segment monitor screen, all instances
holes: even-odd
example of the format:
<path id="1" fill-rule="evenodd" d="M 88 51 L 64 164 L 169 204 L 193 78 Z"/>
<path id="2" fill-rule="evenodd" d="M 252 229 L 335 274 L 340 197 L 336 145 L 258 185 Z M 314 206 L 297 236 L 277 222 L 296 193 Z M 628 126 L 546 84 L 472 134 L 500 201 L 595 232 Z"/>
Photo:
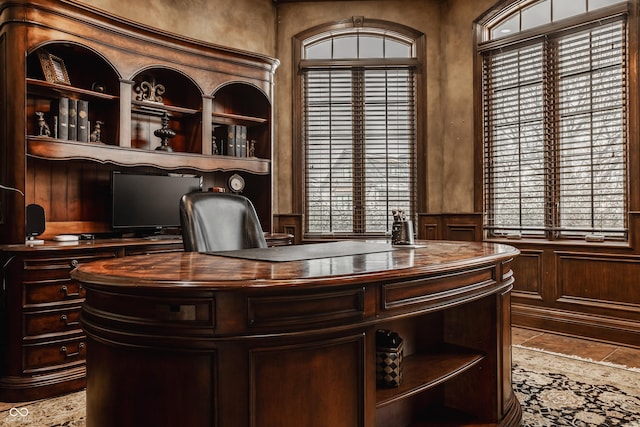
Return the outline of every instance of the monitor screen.
<path id="1" fill-rule="evenodd" d="M 113 172 L 111 182 L 112 206 L 112 228 L 117 229 L 154 229 L 176 227 L 180 227 L 179 204 L 180 198 L 187 193 L 201 190 L 201 178 L 197 176 L 173 175 L 144 175 Z"/>

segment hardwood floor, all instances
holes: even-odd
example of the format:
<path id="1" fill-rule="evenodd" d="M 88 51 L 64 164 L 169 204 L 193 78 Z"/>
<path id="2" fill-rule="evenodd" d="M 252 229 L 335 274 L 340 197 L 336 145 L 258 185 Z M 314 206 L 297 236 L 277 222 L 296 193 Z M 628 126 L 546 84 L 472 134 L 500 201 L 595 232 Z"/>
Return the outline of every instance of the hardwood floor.
<path id="1" fill-rule="evenodd" d="M 560 335 L 552 333 L 521 328 L 516 327 L 512 327 L 512 343 L 515 345 L 521 345 L 526 347 L 535 348 L 557 353 L 575 356 L 596 361 L 602 361 L 634 368 L 640 368 L 640 349 L 628 347 L 585 339 Z"/>

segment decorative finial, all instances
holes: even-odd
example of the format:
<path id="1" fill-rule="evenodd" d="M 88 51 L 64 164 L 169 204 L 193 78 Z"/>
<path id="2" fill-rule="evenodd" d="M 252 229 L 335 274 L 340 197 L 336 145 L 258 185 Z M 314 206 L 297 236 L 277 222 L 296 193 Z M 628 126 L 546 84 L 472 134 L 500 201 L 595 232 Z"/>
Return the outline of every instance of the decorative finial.
<path id="1" fill-rule="evenodd" d="M 165 111 L 161 120 L 162 127 L 154 131 L 155 136 L 161 139 L 161 145 L 155 148 L 157 149 L 155 150 L 171 152 L 174 150 L 168 145 L 168 139 L 175 137 L 176 133 L 172 129 L 168 128 L 168 123 L 169 121 L 167 112 Z"/>

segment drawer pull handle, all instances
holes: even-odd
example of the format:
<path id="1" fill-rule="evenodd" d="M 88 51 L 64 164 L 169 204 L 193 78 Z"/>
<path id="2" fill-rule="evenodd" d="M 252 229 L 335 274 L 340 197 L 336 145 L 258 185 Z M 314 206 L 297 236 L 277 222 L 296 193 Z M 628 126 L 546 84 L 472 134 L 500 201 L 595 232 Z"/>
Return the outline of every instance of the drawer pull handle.
<path id="1" fill-rule="evenodd" d="M 62 314 L 60 318 L 61 321 L 64 322 L 65 326 L 69 327 L 70 326 L 77 326 L 80 324 L 79 321 L 73 322 L 69 322 L 68 316 L 66 314 Z"/>
<path id="2" fill-rule="evenodd" d="M 70 266 L 73 268 L 77 267 L 79 263 L 77 259 L 76 261 L 75 259 L 70 262 Z"/>
<path id="3" fill-rule="evenodd" d="M 78 346 L 78 352 L 68 353 L 68 350 L 66 346 L 62 346 L 60 349 L 60 352 L 64 354 L 66 358 L 72 357 L 79 356 L 81 351 L 84 347 L 84 343 L 80 342 Z"/>
<path id="4" fill-rule="evenodd" d="M 69 293 L 68 289 L 66 285 L 62 285 L 64 286 L 61 286 L 60 291 L 63 293 L 66 298 L 73 297 L 78 297 L 80 296 L 80 292 L 74 293 Z"/>

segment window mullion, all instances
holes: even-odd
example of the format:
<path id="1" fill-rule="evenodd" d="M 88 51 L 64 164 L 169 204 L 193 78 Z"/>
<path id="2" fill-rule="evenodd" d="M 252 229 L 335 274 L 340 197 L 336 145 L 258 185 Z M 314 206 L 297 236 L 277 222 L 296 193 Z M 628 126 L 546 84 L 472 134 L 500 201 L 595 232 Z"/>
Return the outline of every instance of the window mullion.
<path id="1" fill-rule="evenodd" d="M 545 131 L 544 136 L 545 158 L 545 190 L 544 194 L 545 202 L 545 233 L 547 238 L 551 240 L 558 238 L 556 229 L 559 221 L 559 182 L 558 178 L 559 160 L 559 134 L 557 126 L 559 122 L 558 111 L 558 81 L 557 77 L 558 65 L 558 51 L 556 41 L 545 37 L 543 59 L 544 81 L 544 99 L 543 103 L 544 113 L 544 125 Z"/>
<path id="2" fill-rule="evenodd" d="M 362 233 L 366 230 L 365 193 L 366 174 L 365 171 L 365 155 L 364 142 L 365 138 L 364 111 L 365 81 L 363 68 L 354 68 L 352 72 L 352 82 L 353 92 L 352 99 L 353 121 L 352 125 L 353 133 L 352 140 L 353 160 L 353 201 L 354 233 Z"/>

